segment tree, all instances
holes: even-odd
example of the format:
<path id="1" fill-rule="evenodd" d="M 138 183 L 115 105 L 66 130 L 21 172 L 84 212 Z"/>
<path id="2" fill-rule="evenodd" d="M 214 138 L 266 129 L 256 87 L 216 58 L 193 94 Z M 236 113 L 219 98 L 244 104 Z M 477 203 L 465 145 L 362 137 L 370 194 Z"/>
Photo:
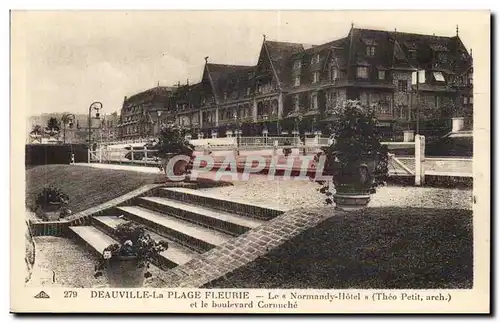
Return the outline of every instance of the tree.
<path id="1" fill-rule="evenodd" d="M 49 132 L 59 132 L 60 128 L 59 122 L 55 117 L 51 117 L 48 121 L 47 124 L 47 128 Z"/>
<path id="2" fill-rule="evenodd" d="M 38 136 L 42 135 L 43 131 L 42 127 L 39 125 L 34 125 L 31 130 L 30 135 Z"/>

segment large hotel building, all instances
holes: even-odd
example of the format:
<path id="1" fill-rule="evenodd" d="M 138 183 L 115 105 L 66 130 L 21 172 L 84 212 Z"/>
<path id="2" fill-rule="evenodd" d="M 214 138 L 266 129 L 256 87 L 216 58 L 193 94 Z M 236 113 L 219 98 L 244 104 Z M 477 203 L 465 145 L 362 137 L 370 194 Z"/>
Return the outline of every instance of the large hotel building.
<path id="1" fill-rule="evenodd" d="M 150 136 L 155 135 L 160 123 L 169 119 L 190 128 L 193 138 L 218 136 L 223 138 L 229 131 L 240 130 L 243 136 L 260 136 L 265 130 L 270 135 L 288 135 L 297 131 L 302 134 L 317 133 L 328 134 L 328 125 L 332 120 L 331 112 L 347 100 L 358 100 L 365 105 L 375 105 L 380 127 L 390 140 L 402 136 L 403 130 L 415 130 L 418 124 L 421 134 L 433 134 L 449 131 L 451 118 L 459 116 L 471 121 L 473 100 L 472 89 L 472 56 L 459 38 L 457 26 L 456 35 L 449 37 L 377 30 L 361 29 L 352 27 L 346 37 L 317 46 L 267 40 L 265 35 L 256 66 L 242 66 L 210 63 L 207 57 L 200 83 L 180 85 L 173 87 L 157 87 L 125 99 L 122 107 L 119 137 L 124 139 Z"/>

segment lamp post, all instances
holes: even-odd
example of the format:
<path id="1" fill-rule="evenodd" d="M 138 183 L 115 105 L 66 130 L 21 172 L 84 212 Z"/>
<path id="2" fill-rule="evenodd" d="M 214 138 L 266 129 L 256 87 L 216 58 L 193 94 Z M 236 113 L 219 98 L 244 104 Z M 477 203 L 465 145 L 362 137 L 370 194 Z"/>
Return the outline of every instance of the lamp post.
<path id="1" fill-rule="evenodd" d="M 237 155 L 239 155 L 239 151 L 240 139 L 241 131 L 240 126 L 241 128 L 240 121 L 238 118 L 238 117 L 237 113 L 234 113 L 233 115 L 236 125 L 237 129 L 235 131 L 236 138 L 237 144 Z"/>
<path id="2" fill-rule="evenodd" d="M 99 119 L 100 115 L 99 112 L 102 108 L 103 106 L 101 102 L 95 101 L 97 102 L 93 102 L 89 107 L 88 120 L 88 134 L 89 150 L 90 152 L 91 146 L 91 116 L 92 110 L 95 110 L 96 111 L 95 115 L 95 119 Z"/>
<path id="3" fill-rule="evenodd" d="M 66 124 L 69 124 L 70 128 L 72 128 L 73 124 L 74 123 L 76 119 L 75 115 L 70 113 L 65 113 L 61 118 L 61 120 L 63 124 L 63 142 L 65 145 L 66 129 Z"/>
<path id="4" fill-rule="evenodd" d="M 160 133 L 160 118 L 162 114 L 162 111 L 160 110 L 155 111 L 157 112 L 157 133 L 158 137 Z"/>

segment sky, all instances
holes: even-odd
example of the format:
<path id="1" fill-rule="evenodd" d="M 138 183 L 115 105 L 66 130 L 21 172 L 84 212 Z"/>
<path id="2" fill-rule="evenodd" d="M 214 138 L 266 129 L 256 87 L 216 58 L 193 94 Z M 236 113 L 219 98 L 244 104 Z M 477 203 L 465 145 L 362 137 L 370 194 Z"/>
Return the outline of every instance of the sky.
<path id="1" fill-rule="evenodd" d="M 17 71 L 23 74 L 23 87 L 25 95 L 23 103 L 27 115 L 58 112 L 87 113 L 89 105 L 95 101 L 103 102 L 103 113 L 108 114 L 120 110 L 124 98 L 157 85 L 171 86 L 177 83 L 198 82 L 202 74 L 205 55 L 213 63 L 251 65 L 256 64 L 264 34 L 268 40 L 286 41 L 311 44 L 321 44 L 347 35 L 352 23 L 358 28 L 366 28 L 447 36 L 454 36 L 459 24 L 459 34 L 466 47 L 473 50 L 473 56 L 483 49 L 475 36 L 479 32 L 489 31 L 489 17 L 480 12 L 450 11 L 432 12 L 348 11 L 29 11 L 12 13 L 12 55 L 18 57 L 22 65 Z"/>

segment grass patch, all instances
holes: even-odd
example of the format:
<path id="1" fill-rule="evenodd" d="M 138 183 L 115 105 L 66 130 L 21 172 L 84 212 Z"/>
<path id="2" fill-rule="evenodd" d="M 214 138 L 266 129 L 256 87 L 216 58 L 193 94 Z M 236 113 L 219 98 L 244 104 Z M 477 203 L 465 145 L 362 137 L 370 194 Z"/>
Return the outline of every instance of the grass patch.
<path id="1" fill-rule="evenodd" d="M 26 171 L 26 206 L 30 209 L 34 206 L 34 202 L 37 194 L 47 185 L 52 185 L 60 188 L 63 192 L 69 196 L 69 207 L 73 213 L 79 212 L 94 206 L 111 200 L 147 184 L 151 184 L 161 181 L 161 175 L 120 170 L 99 169 L 94 167 L 61 165 L 45 165 L 31 168 Z"/>
<path id="2" fill-rule="evenodd" d="M 371 208 L 344 216 L 334 216 L 315 227 L 308 230 L 262 257 L 228 275 L 205 286 L 211 288 L 290 288 L 347 289 L 351 288 L 364 289 L 418 289 L 473 288 L 473 245 L 472 212 L 467 210 L 408 208 L 387 207 L 385 208 Z"/>

